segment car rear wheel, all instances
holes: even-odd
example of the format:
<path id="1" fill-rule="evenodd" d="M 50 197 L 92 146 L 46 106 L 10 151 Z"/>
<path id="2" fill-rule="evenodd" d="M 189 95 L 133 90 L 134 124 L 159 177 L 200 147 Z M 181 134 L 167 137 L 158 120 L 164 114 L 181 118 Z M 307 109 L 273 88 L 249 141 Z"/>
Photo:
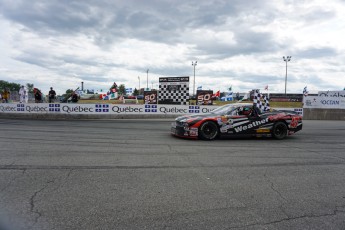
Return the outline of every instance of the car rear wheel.
<path id="1" fill-rule="evenodd" d="M 218 134 L 218 127 L 215 123 L 210 121 L 206 121 L 200 126 L 199 131 L 199 137 L 204 140 L 212 140 L 216 138 Z"/>
<path id="2" fill-rule="evenodd" d="M 287 125 L 283 122 L 277 122 L 277 124 L 276 122 L 273 128 L 272 133 L 272 134 L 274 138 L 279 140 L 284 139 L 287 135 L 287 129 L 288 131 Z"/>

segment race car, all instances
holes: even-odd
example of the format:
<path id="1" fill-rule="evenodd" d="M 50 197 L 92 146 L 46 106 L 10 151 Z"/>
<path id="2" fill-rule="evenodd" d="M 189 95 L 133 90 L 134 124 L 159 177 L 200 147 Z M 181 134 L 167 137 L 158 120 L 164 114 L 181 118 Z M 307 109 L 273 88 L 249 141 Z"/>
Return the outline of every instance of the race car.
<path id="1" fill-rule="evenodd" d="M 273 137 L 276 139 L 283 139 L 288 135 L 294 134 L 302 129 L 302 116 L 292 111 L 268 111 L 264 112 L 254 105 L 249 103 L 237 103 L 233 104 L 228 104 L 220 107 L 207 114 L 196 114 L 177 117 L 171 126 L 171 134 L 179 137 L 196 139 L 211 140 L 221 137 L 247 136 L 264 137 Z"/>

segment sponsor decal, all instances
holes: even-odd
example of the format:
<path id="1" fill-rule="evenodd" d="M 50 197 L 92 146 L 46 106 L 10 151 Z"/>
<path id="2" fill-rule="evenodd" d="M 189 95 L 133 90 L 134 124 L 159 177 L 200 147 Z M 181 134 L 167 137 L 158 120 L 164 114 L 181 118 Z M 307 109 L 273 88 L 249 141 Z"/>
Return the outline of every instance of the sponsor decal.
<path id="1" fill-rule="evenodd" d="M 49 106 L 49 112 L 60 112 L 60 104 L 49 104 L 48 108 Z"/>
<path id="2" fill-rule="evenodd" d="M 188 110 L 187 109 L 183 109 L 179 108 L 181 109 L 175 107 L 171 108 L 164 107 L 160 107 L 159 111 L 165 114 L 171 114 L 180 113 L 184 114 L 188 113 Z"/>
<path id="3" fill-rule="evenodd" d="M 278 113 L 280 114 L 272 115 L 268 117 L 269 121 L 281 120 L 282 119 L 287 119 L 287 115 L 284 113 Z"/>
<path id="4" fill-rule="evenodd" d="M 190 136 L 198 136 L 198 128 L 191 128 L 189 132 Z"/>
<path id="5" fill-rule="evenodd" d="M 200 113 L 200 106 L 189 106 L 189 113 Z"/>
<path id="6" fill-rule="evenodd" d="M 145 110 L 142 108 L 134 108 L 129 106 L 125 107 L 113 106 L 112 109 L 113 112 L 118 113 L 141 113 Z"/>
<path id="7" fill-rule="evenodd" d="M 16 112 L 17 110 L 17 108 L 12 106 L 0 106 L 0 111 L 3 112 Z"/>
<path id="8" fill-rule="evenodd" d="M 109 105 L 107 104 L 96 104 L 95 107 L 95 112 L 99 113 L 103 112 L 107 112 L 106 113 L 110 111 L 109 109 Z"/>
<path id="9" fill-rule="evenodd" d="M 26 111 L 25 110 L 25 107 L 24 109 L 25 105 L 23 104 L 17 104 L 17 111 L 22 112 Z"/>
<path id="10" fill-rule="evenodd" d="M 145 112 L 152 113 L 150 112 L 154 113 L 157 113 L 157 105 L 155 104 L 149 105 L 151 104 L 146 104 L 145 107 Z"/>
<path id="11" fill-rule="evenodd" d="M 212 112 L 215 108 L 205 108 L 205 107 L 201 109 L 202 113 L 208 113 Z"/>
<path id="12" fill-rule="evenodd" d="M 244 125 L 236 127 L 234 128 L 236 129 L 234 129 L 236 133 L 244 131 L 246 131 L 253 128 L 263 124 L 267 123 L 269 119 L 267 118 L 265 119 L 263 119 L 259 121 L 255 121 L 248 124 L 249 125 Z"/>
<path id="13" fill-rule="evenodd" d="M 260 128 L 255 131 L 258 133 L 269 133 L 270 131 L 270 129 L 264 128 Z"/>
<path id="14" fill-rule="evenodd" d="M 299 118 L 295 117 L 293 117 L 290 123 L 290 128 L 296 128 L 298 125 Z"/>
<path id="15" fill-rule="evenodd" d="M 212 105 L 213 103 L 212 99 L 213 91 L 211 90 L 197 90 L 197 104 L 200 105 Z"/>
<path id="16" fill-rule="evenodd" d="M 145 91 L 144 94 L 144 98 L 145 104 L 157 104 L 157 91 Z"/>
<path id="17" fill-rule="evenodd" d="M 76 106 L 74 107 L 65 105 L 63 106 L 62 107 L 62 111 L 68 113 L 90 113 L 94 112 L 94 108 L 92 107 L 88 107 Z"/>
<path id="18" fill-rule="evenodd" d="M 345 98 L 345 92 L 343 91 L 320 91 L 318 94 L 318 96 L 325 97 L 338 97 L 338 98 L 340 97 Z"/>
<path id="19" fill-rule="evenodd" d="M 338 105 L 341 103 L 339 101 L 335 100 L 321 100 L 321 103 L 324 105 Z"/>
<path id="20" fill-rule="evenodd" d="M 25 107 L 25 111 L 30 112 L 28 113 L 35 112 L 45 112 L 46 114 L 47 110 L 48 112 L 47 107 L 41 106 L 29 106 L 29 105 Z"/>
<path id="21" fill-rule="evenodd" d="M 228 129 L 232 128 L 232 125 L 225 125 L 221 127 L 220 128 L 220 132 L 225 133 L 226 133 Z"/>

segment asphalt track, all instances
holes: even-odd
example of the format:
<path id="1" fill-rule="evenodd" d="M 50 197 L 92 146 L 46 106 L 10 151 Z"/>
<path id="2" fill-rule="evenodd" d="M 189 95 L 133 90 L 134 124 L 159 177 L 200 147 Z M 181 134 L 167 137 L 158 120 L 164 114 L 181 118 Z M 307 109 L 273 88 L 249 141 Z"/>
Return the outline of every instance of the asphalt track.
<path id="1" fill-rule="evenodd" d="M 304 127 L 302 131 L 281 141 L 270 139 L 231 139 L 211 141 L 199 141 L 185 140 L 169 136 L 171 120 L 81 120 L 65 121 L 0 119 L 0 229 L 266 229 L 345 229 L 345 121 L 304 121 Z"/>

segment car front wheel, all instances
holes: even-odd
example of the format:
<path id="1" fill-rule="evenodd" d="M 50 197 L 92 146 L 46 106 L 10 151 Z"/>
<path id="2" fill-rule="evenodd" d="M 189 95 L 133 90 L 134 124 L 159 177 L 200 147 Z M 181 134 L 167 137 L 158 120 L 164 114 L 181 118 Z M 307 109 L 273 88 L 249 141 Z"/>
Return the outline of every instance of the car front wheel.
<path id="1" fill-rule="evenodd" d="M 216 138 L 218 134 L 218 129 L 217 125 L 213 122 L 209 121 L 206 121 L 200 126 L 199 131 L 199 137 L 204 140 L 212 140 Z"/>
<path id="2" fill-rule="evenodd" d="M 275 124 L 273 128 L 272 133 L 272 134 L 274 138 L 279 140 L 284 139 L 287 135 L 287 125 L 283 122 L 278 122 L 276 123 Z"/>

